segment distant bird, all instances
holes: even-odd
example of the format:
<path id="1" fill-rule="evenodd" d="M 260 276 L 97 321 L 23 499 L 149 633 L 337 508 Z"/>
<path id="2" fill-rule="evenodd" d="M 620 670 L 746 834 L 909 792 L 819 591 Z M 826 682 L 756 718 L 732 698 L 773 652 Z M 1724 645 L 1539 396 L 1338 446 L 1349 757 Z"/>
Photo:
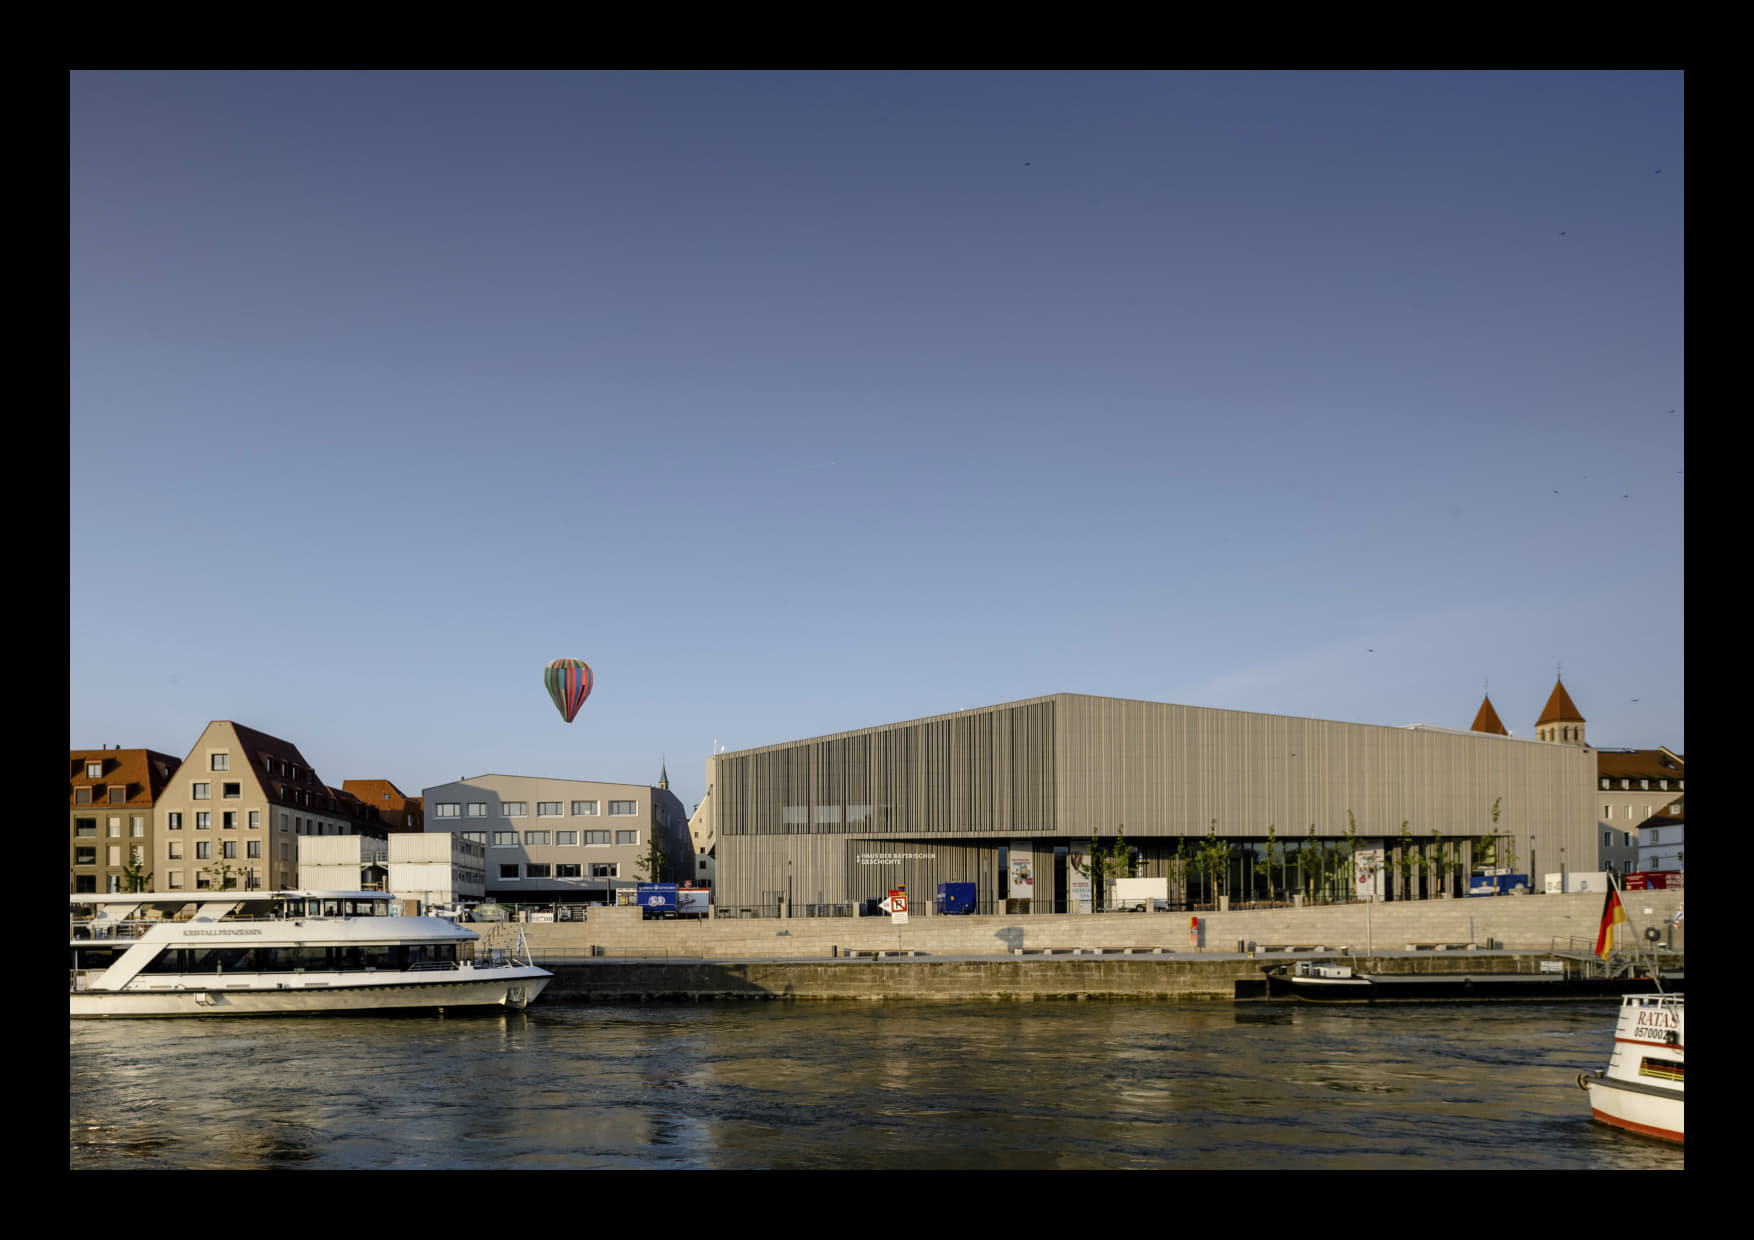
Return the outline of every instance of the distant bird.
<path id="1" fill-rule="evenodd" d="M 1567 235 L 1567 231 L 1561 230 L 1558 235 L 1562 237 Z"/>
<path id="2" fill-rule="evenodd" d="M 1025 161 L 1023 166 L 1027 167 L 1032 166 L 1031 161 Z"/>

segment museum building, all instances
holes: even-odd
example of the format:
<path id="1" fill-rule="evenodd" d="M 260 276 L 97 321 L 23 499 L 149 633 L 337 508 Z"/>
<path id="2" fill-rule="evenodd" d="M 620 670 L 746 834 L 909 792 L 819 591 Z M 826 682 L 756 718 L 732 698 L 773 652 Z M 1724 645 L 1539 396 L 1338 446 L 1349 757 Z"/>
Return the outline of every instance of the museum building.
<path id="1" fill-rule="evenodd" d="M 1594 866 L 1596 756 L 1577 731 L 1560 740 L 1514 738 L 1498 730 L 1378 726 L 1072 694 L 1053 695 L 712 756 L 707 761 L 705 814 L 715 846 L 717 915 L 764 915 L 784 906 L 794 915 L 839 915 L 906 885 L 914 908 L 926 910 L 939 883 L 976 883 L 978 912 L 1064 912 L 1081 907 L 1091 848 L 1130 853 L 1134 875 L 1169 878 L 1172 902 L 1348 900 L 1358 896 L 1359 857 L 1374 858 L 1367 889 L 1388 900 L 1463 894 L 1471 871 L 1483 864 L 1521 873 Z"/>

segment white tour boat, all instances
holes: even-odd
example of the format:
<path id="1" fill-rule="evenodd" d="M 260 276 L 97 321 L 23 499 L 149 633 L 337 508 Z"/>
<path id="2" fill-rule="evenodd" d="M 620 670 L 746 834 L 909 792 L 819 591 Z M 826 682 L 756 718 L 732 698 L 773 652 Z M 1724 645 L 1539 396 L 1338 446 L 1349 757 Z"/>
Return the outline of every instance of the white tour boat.
<path id="1" fill-rule="evenodd" d="M 70 896 L 70 1018 L 325 1013 L 495 1006 L 520 1009 L 535 1000 L 553 976 L 516 952 L 478 950 L 479 933 L 441 918 L 397 916 L 392 896 L 375 892 L 223 891 Z"/>
<path id="2" fill-rule="evenodd" d="M 1628 1130 L 1677 1142 L 1684 1142 L 1684 994 L 1628 995 L 1622 1001 L 1611 1057 L 1606 1073 L 1580 1074 L 1577 1085 L 1588 1093 L 1594 1119 Z"/>

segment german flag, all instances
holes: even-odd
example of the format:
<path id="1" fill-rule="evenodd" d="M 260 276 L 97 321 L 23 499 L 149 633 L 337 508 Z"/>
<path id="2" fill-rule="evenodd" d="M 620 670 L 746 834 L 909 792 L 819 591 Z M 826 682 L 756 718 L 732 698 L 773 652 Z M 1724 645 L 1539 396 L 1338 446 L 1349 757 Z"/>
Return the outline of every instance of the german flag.
<path id="1" fill-rule="evenodd" d="M 1596 944 L 1596 954 L 1606 961 L 1613 948 L 1615 926 L 1629 921 L 1616 889 L 1610 882 Z"/>

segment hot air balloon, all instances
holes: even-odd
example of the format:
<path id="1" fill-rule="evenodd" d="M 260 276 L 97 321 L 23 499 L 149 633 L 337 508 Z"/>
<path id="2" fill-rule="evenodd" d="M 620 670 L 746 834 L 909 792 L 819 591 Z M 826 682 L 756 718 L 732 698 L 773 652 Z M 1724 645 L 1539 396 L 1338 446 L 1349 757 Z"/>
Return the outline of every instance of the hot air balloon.
<path id="1" fill-rule="evenodd" d="M 593 676 L 589 665 L 580 660 L 560 657 L 547 665 L 544 674 L 545 685 L 552 700 L 566 722 L 571 722 L 588 697 L 593 687 Z"/>

